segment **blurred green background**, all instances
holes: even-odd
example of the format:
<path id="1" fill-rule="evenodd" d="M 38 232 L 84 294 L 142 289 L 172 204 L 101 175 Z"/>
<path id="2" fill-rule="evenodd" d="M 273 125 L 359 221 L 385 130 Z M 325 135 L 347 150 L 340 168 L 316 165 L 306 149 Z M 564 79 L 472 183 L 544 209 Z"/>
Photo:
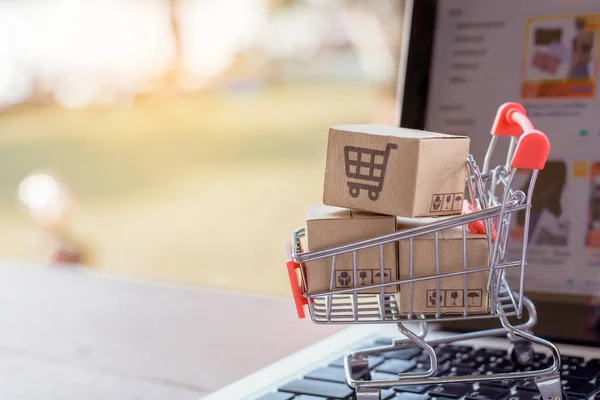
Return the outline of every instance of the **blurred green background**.
<path id="1" fill-rule="evenodd" d="M 305 206 L 321 202 L 327 130 L 330 125 L 345 123 L 393 123 L 395 76 L 400 38 L 402 2 L 391 0 L 364 4 L 352 1 L 249 1 L 243 5 L 229 1 L 52 1 L 40 2 L 0 1 L 0 27 L 10 23 L 15 44 L 1 44 L 8 55 L 0 60 L 0 254 L 5 259 L 50 264 L 66 260 L 56 255 L 65 249 L 81 256 L 65 262 L 122 277 L 149 279 L 279 295 L 289 294 L 282 247 L 294 228 L 303 225 Z M 34 202 L 19 197 L 19 185 L 30 174 L 53 177 L 62 196 L 44 198 L 44 190 L 29 183 Z M 48 210 L 52 201 L 64 203 L 58 217 Z M 194 22 L 213 21 L 211 28 L 195 26 Z"/>

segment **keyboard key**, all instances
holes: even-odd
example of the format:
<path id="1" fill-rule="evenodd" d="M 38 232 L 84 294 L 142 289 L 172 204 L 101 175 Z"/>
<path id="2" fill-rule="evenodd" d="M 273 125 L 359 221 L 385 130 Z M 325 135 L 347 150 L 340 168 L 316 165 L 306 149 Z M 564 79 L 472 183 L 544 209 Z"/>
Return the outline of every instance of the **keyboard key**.
<path id="1" fill-rule="evenodd" d="M 438 365 L 437 370 L 437 371 L 433 376 L 439 377 L 441 376 L 445 376 L 446 373 L 450 371 L 450 369 L 449 365 L 445 364 L 441 365 Z M 420 364 L 415 368 L 414 368 L 408 372 L 415 373 L 420 373 L 427 372 L 429 369 L 430 365 L 424 365 Z"/>
<path id="2" fill-rule="evenodd" d="M 346 384 L 345 370 L 341 368 L 333 367 L 320 367 L 310 372 L 303 377 L 306 379 L 312 379 L 333 382 L 342 383 Z M 363 374 L 358 375 L 363 377 L 369 371 L 365 369 Z"/>
<path id="3" fill-rule="evenodd" d="M 491 363 L 487 366 L 486 367 L 487 370 L 497 373 L 505 373 L 514 372 L 517 370 L 517 366 L 512 362 L 508 360 L 503 358 L 499 358 L 496 362 Z"/>
<path id="4" fill-rule="evenodd" d="M 530 365 L 520 368 L 519 370 L 524 371 L 535 371 L 543 369 L 548 367 L 549 366 L 548 364 L 544 362 L 535 361 L 530 364 Z"/>
<path id="5" fill-rule="evenodd" d="M 565 356 L 561 356 L 561 360 L 562 364 L 579 365 L 583 364 L 584 362 L 584 358 L 582 357 Z"/>
<path id="6" fill-rule="evenodd" d="M 481 375 L 484 373 L 482 372 L 472 368 L 452 367 L 451 369 L 445 372 L 442 376 L 447 377 L 465 376 L 474 375 Z"/>
<path id="7" fill-rule="evenodd" d="M 488 386 L 482 386 L 479 390 L 473 391 L 466 395 L 465 400 L 498 400 L 504 397 L 509 394 L 509 390 L 501 388 L 494 387 Z"/>
<path id="8" fill-rule="evenodd" d="M 424 352 L 421 355 L 413 360 L 419 364 L 430 365 L 430 357 L 428 353 Z M 450 353 L 443 353 L 439 355 L 437 355 L 437 358 L 438 364 L 443 364 L 448 361 L 453 357 Z"/>
<path id="9" fill-rule="evenodd" d="M 561 371 L 561 378 L 564 379 L 571 380 L 578 379 L 586 381 L 590 381 L 596 375 L 598 371 L 594 369 L 584 366 L 570 365 L 569 368 Z"/>
<path id="10" fill-rule="evenodd" d="M 396 386 L 395 385 L 394 390 L 398 392 L 402 392 L 418 394 L 423 394 L 427 392 L 432 386 L 430 385 L 405 385 L 403 386 Z"/>
<path id="11" fill-rule="evenodd" d="M 537 392 L 538 393 L 531 391 L 521 391 L 517 390 L 515 393 L 510 395 L 506 400 L 542 400 L 542 396 L 541 393 Z"/>
<path id="12" fill-rule="evenodd" d="M 416 364 L 412 361 L 403 360 L 397 359 L 388 359 L 383 363 L 374 368 L 376 371 L 394 374 L 404 373 L 414 368 Z"/>
<path id="13" fill-rule="evenodd" d="M 272 392 L 264 395 L 258 398 L 257 400 L 289 400 L 293 398 L 295 396 L 292 394 L 281 392 Z"/>
<path id="14" fill-rule="evenodd" d="M 381 372 L 373 371 L 375 372 L 371 372 L 371 380 L 375 381 L 390 380 L 397 380 L 399 379 L 397 374 L 393 374 Z"/>
<path id="15" fill-rule="evenodd" d="M 335 399 L 349 399 L 354 394 L 354 390 L 348 386 L 344 384 L 329 382 L 315 380 L 301 379 L 297 379 L 283 385 L 279 390 L 285 392 L 291 392 L 299 395 L 302 394 L 317 396 L 327 397 Z"/>
<path id="16" fill-rule="evenodd" d="M 587 398 L 593 394 L 597 391 L 596 385 L 580 380 L 569 380 L 567 381 L 563 381 L 563 386 L 562 388 L 568 396 L 581 397 Z"/>
<path id="17" fill-rule="evenodd" d="M 446 350 L 450 349 L 451 350 L 455 353 L 469 353 L 473 351 L 473 347 L 472 346 L 458 345 L 450 345 L 445 347 Z"/>
<path id="18" fill-rule="evenodd" d="M 475 356 L 481 356 L 487 359 L 489 359 L 493 357 L 498 358 L 503 357 L 507 357 L 507 351 L 498 349 L 487 349 L 481 348 L 476 350 L 473 354 Z"/>
<path id="19" fill-rule="evenodd" d="M 382 389 L 380 395 L 380 400 L 387 400 L 392 399 L 394 398 L 396 393 L 395 392 L 393 389 Z"/>
<path id="20" fill-rule="evenodd" d="M 384 358 L 380 356 L 368 356 L 368 369 L 372 369 L 380 364 L 384 362 Z M 344 368 L 344 358 L 346 357 L 342 357 L 330 363 L 329 366 L 341 368 Z"/>
<path id="21" fill-rule="evenodd" d="M 481 355 L 472 355 L 471 358 L 474 361 L 479 365 L 487 365 L 496 361 L 497 357 L 493 356 L 486 356 L 479 354 Z"/>
<path id="22" fill-rule="evenodd" d="M 523 380 L 518 382 L 516 388 L 517 386 L 517 390 L 521 390 L 538 392 L 539 391 L 536 383 L 531 379 L 527 379 L 529 380 Z"/>
<path id="23" fill-rule="evenodd" d="M 454 359 L 451 363 L 452 366 L 460 367 L 464 368 L 475 369 L 482 364 L 478 363 L 474 360 L 468 359 L 464 359 L 460 358 L 462 359 Z"/>
<path id="24" fill-rule="evenodd" d="M 429 390 L 429 394 L 433 396 L 439 396 L 452 398 L 457 399 L 462 397 L 468 393 L 472 391 L 472 386 L 468 384 L 458 383 L 450 383 L 437 386 Z"/>
<path id="25" fill-rule="evenodd" d="M 588 360 L 586 364 L 585 364 L 587 368 L 593 369 L 598 371 L 599 373 L 600 371 L 600 359 L 592 359 Z"/>
<path id="26" fill-rule="evenodd" d="M 420 394 L 410 393 L 397 393 L 393 400 L 429 400 L 430 398 L 429 396 Z"/>
<path id="27" fill-rule="evenodd" d="M 497 381 L 481 382 L 480 385 L 483 386 L 488 386 L 504 388 L 508 389 L 514 387 L 516 382 L 515 380 L 505 379 L 506 380 Z"/>
<path id="28" fill-rule="evenodd" d="M 387 358 L 400 359 L 405 360 L 409 360 L 417 356 L 421 355 L 423 349 L 416 347 L 401 349 L 397 350 L 393 350 L 381 353 L 381 355 Z"/>

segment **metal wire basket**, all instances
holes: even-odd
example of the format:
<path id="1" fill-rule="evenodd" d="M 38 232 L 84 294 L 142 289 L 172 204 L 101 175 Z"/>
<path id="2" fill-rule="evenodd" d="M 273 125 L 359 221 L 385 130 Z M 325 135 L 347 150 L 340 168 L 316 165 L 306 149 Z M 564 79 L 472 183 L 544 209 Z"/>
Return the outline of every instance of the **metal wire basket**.
<path id="1" fill-rule="evenodd" d="M 553 344 L 530 333 L 536 321 L 535 306 L 523 295 L 524 289 L 529 223 L 532 196 L 538 172 L 544 167 L 549 151 L 549 142 L 544 133 L 534 129 L 522 106 L 516 103 L 506 103 L 499 108 L 492 130 L 492 138 L 481 170 L 471 155 L 467 157 L 466 197 L 471 207 L 470 213 L 446 218 L 429 224 L 318 251 L 302 251 L 306 228 L 295 229 L 291 242 L 286 243 L 287 267 L 299 317 L 304 318 L 305 305 L 313 322 L 319 324 L 355 324 L 394 323 L 405 337 L 388 346 L 358 351 L 348 355 L 345 360 L 347 383 L 356 389 L 358 400 L 378 398 L 380 389 L 400 385 L 420 385 L 425 384 L 535 378 L 544 400 L 560 399 L 562 395 L 559 375 L 560 363 L 559 352 Z M 548 349 L 552 355 L 553 362 L 550 367 L 534 371 L 518 372 L 473 376 L 436 376 L 438 366 L 434 345 L 472 338 L 507 334 L 511 340 L 538 344 Z M 426 371 L 401 373 L 396 380 L 370 380 L 356 378 L 353 373 L 366 367 L 368 355 L 415 346 L 421 347 L 430 357 L 430 368 Z M 485 318 L 498 318 L 503 328 L 453 336 L 442 340 L 429 341 L 425 339 L 428 322 L 452 321 Z M 386 244 L 408 243 L 409 276 L 401 279 L 385 281 L 383 249 Z M 448 229 L 459 229 L 462 242 L 462 263 L 452 272 L 440 272 L 440 233 Z M 366 285 L 358 285 L 357 251 L 372 248 L 379 249 L 379 281 Z M 435 273 L 427 276 L 415 276 L 419 266 L 414 263 L 414 241 L 433 233 Z M 330 290 L 307 293 L 306 263 L 327 258 L 331 277 Z M 442 281 L 454 277 L 463 277 L 462 307 L 451 314 L 442 312 L 440 289 Z M 489 264 L 472 268 L 467 267 L 467 232 L 484 233 L 488 244 Z M 487 273 L 486 302 L 489 306 L 486 312 L 471 312 L 469 305 L 469 274 Z M 525 214 L 520 258 L 508 259 L 507 246 L 512 216 L 521 211 Z M 432 301 L 437 306 L 428 313 L 414 311 L 414 286 L 420 282 L 436 282 Z M 338 260 L 344 254 L 352 260 L 352 279 L 346 288 L 335 288 L 334 281 Z M 499 136 L 509 136 L 510 142 L 505 164 L 489 169 L 492 154 Z M 517 170 L 531 170 L 527 193 L 511 188 Z M 385 289 L 395 287 L 408 292 L 408 305 L 400 308 L 398 298 Z M 530 318 L 523 324 L 514 327 L 508 317 L 523 318 L 525 308 Z M 526 350 L 515 356 L 515 362 L 528 363 Z M 518 287 L 513 288 L 507 278 L 507 271 L 513 271 Z M 404 324 L 412 321 L 422 328 L 416 334 Z M 455 301 L 459 291 L 452 294 Z"/>

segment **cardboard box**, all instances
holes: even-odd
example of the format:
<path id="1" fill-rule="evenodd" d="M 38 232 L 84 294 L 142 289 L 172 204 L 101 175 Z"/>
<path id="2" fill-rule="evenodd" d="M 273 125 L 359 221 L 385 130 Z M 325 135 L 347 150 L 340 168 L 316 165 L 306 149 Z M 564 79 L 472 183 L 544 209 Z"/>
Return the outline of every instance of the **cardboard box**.
<path id="1" fill-rule="evenodd" d="M 323 201 L 328 205 L 344 207 L 384 214 L 410 217 L 460 214 L 465 187 L 466 160 L 469 149 L 469 138 L 465 137 L 380 125 L 344 125 L 331 127 L 329 131 Z"/>
<path id="2" fill-rule="evenodd" d="M 464 271 L 462 228 L 458 227 L 438 232 L 439 272 L 444 273 Z M 435 242 L 434 233 L 413 238 L 413 277 L 421 277 L 435 275 L 436 271 L 435 260 Z M 465 292 L 464 275 L 440 278 L 440 312 L 446 314 L 463 314 L 464 296 Z M 487 313 L 489 305 L 489 297 L 486 289 L 489 272 L 467 274 L 467 297 L 468 313 Z M 413 314 L 435 314 L 437 309 L 436 279 L 413 283 Z M 466 242 L 467 258 L 467 269 L 489 267 L 489 248 L 486 235 L 470 233 L 467 228 Z M 401 280 L 408 279 L 410 275 L 409 240 L 401 240 L 399 244 L 399 275 Z M 397 218 L 397 229 L 402 230 L 438 221 L 440 218 Z M 402 284 L 400 288 L 400 312 L 404 314 L 409 312 L 409 284 Z"/>
<path id="3" fill-rule="evenodd" d="M 396 221 L 395 217 L 375 214 L 335 207 L 320 205 L 307 208 L 307 250 L 312 251 L 325 249 L 395 232 Z M 364 249 L 356 252 L 357 270 L 356 285 L 363 285 L 390 282 L 398 279 L 396 243 L 390 243 L 383 246 L 383 258 L 384 276 L 381 280 L 379 247 Z M 306 267 L 307 287 L 308 293 L 326 291 L 330 290 L 332 257 L 327 257 L 307 263 Z M 334 284 L 333 289 L 342 289 L 354 287 L 353 258 L 351 253 L 336 256 Z M 396 293 L 396 286 L 386 287 L 386 293 Z M 374 289 L 362 293 L 380 293 L 380 289 Z"/>

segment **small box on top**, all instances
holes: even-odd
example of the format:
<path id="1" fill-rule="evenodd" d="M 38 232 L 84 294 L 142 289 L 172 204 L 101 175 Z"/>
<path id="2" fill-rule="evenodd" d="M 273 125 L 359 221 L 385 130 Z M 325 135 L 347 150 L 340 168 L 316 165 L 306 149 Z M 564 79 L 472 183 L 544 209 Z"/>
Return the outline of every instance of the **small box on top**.
<path id="1" fill-rule="evenodd" d="M 335 272 L 332 278 L 332 257 L 327 257 L 306 263 L 306 272 L 307 292 L 312 293 L 340 289 L 344 289 L 380 283 L 392 282 L 398 279 L 396 243 L 383 244 L 381 254 L 379 246 L 356 251 L 357 274 L 354 276 L 354 262 L 352 253 L 344 253 L 335 257 Z M 381 215 L 329 206 L 320 205 L 309 207 L 307 211 L 307 250 L 312 251 L 321 250 L 383 235 L 393 233 L 396 225 L 396 219 L 392 216 Z M 397 286 L 387 286 L 385 290 L 388 294 L 396 292 Z M 381 289 L 370 289 L 359 293 L 380 293 Z"/>
<path id="2" fill-rule="evenodd" d="M 400 240 L 399 245 L 399 270 L 400 280 L 464 271 L 470 269 L 489 267 L 489 248 L 487 236 L 483 234 L 475 234 L 459 226 L 438 232 L 437 248 L 438 253 L 436 269 L 436 248 L 435 233 L 418 236 L 412 239 L 412 258 L 410 240 Z M 489 298 L 487 290 L 488 271 L 477 272 L 448 277 L 439 278 L 439 294 L 436 279 L 431 279 L 412 283 L 412 294 L 409 284 L 400 284 L 400 312 L 405 315 L 412 308 L 413 314 L 435 314 L 439 308 L 440 314 L 464 314 L 465 308 L 469 314 L 487 313 L 489 306 Z M 410 229 L 439 221 L 440 218 L 399 218 L 397 222 L 397 230 Z M 410 299 L 412 295 L 412 305 Z"/>
<path id="3" fill-rule="evenodd" d="M 325 204 L 389 215 L 412 217 L 450 215 L 460 213 L 464 196 L 465 182 L 466 160 L 469 148 L 469 137 L 458 136 L 380 125 L 343 125 L 331 127 L 329 131 L 323 200 Z"/>

